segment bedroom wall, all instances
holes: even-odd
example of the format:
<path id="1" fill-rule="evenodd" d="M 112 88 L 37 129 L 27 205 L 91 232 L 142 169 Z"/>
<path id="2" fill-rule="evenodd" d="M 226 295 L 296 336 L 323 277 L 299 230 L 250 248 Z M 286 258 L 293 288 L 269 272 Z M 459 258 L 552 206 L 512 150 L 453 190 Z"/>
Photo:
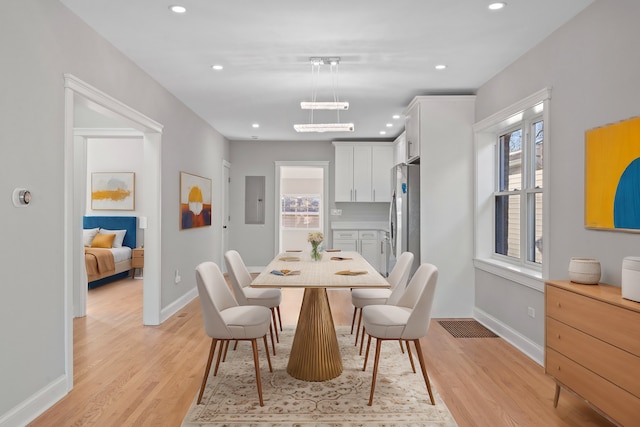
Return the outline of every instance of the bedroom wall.
<path id="1" fill-rule="evenodd" d="M 4 82 L 0 91 L 0 216 L 2 220 L 0 240 L 11 243 L 11 250 L 4 251 L 1 263 L 3 276 L 0 292 L 0 425 L 22 425 L 60 398 L 66 392 L 65 351 L 65 301 L 66 297 L 63 244 L 65 238 L 64 219 L 65 194 L 64 189 L 64 73 L 70 73 L 163 125 L 162 148 L 162 236 L 161 305 L 164 309 L 195 289 L 194 266 L 204 259 L 220 259 L 221 227 L 214 226 L 185 232 L 179 231 L 179 170 L 213 178 L 213 201 L 220 207 L 221 193 L 222 159 L 229 160 L 228 141 L 57 1 L 45 0 L 4 1 L 0 21 L 0 50 L 6 66 L 0 67 L 0 81 Z M 14 208 L 10 200 L 15 187 L 26 187 L 32 191 L 33 203 L 26 208 Z M 173 284 L 173 271 L 180 268 L 183 281 L 178 285 Z M 220 213 L 216 209 L 213 214 L 214 223 L 220 222 Z M 35 248 L 45 256 L 32 257 Z"/>
<path id="2" fill-rule="evenodd" d="M 546 269 L 548 278 L 567 279 L 568 260 L 574 256 L 598 258 L 602 263 L 602 282 L 620 286 L 622 257 L 640 254 L 640 234 L 584 229 L 584 135 L 587 130 L 634 116 L 640 115 L 640 81 L 640 57 L 635 54 L 640 33 L 637 18 L 640 14 L 640 3 L 635 0 L 598 0 L 548 38 L 481 87 L 477 92 L 476 117 L 478 121 L 545 87 L 552 88 L 546 152 L 549 170 L 549 181 L 545 188 L 549 195 L 549 217 L 545 219 L 545 227 L 549 227 L 550 242 L 545 244 L 545 250 L 550 250 L 550 262 Z M 541 346 L 544 344 L 544 316 L 541 310 L 534 320 L 527 316 L 527 307 L 543 307 L 544 294 L 487 273 L 478 271 L 476 275 L 476 308 L 486 312 L 503 324 Z"/>
<path id="3" fill-rule="evenodd" d="M 138 208 L 144 205 L 143 158 L 143 139 L 127 138 L 87 138 L 87 190 L 86 199 L 87 203 L 85 214 L 90 215 L 137 216 L 147 216 Z M 114 210 L 93 210 L 91 204 L 91 185 L 93 172 L 134 172 L 134 210 L 130 211 Z M 143 243 L 143 233 L 138 228 L 136 241 L 139 248 Z"/>

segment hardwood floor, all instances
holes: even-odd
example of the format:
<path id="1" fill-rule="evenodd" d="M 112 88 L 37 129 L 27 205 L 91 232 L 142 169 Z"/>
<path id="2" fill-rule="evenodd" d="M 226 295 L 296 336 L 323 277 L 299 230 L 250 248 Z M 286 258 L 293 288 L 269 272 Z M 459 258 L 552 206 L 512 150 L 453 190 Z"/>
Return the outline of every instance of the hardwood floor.
<path id="1" fill-rule="evenodd" d="M 87 318 L 74 319 L 74 389 L 58 403 L 29 425 L 38 426 L 179 426 L 199 387 L 210 342 L 203 329 L 199 301 L 195 300 L 160 326 L 142 326 L 142 280 L 126 279 L 89 291 Z M 563 390 L 557 409 L 553 407 L 554 384 L 541 367 L 500 338 L 456 339 L 445 330 L 433 319 L 429 332 L 423 343 L 430 378 L 452 413 L 460 427 L 484 427 L 511 426 L 608 427 L 612 425 L 575 396 Z M 353 311 L 348 290 L 329 290 L 329 297 L 336 324 L 350 325 Z M 303 290 L 284 290 L 281 309 L 283 324 L 296 323 Z"/>

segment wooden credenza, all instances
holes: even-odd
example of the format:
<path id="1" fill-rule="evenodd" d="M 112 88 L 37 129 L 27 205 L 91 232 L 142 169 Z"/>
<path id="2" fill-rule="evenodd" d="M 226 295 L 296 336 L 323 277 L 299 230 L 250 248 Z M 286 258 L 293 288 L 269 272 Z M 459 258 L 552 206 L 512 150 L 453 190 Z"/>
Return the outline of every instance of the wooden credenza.
<path id="1" fill-rule="evenodd" d="M 556 380 L 555 407 L 557 405 L 561 387 L 572 391 L 583 398 L 598 411 L 613 422 L 623 426 L 640 426 L 640 303 L 622 299 L 620 287 L 603 284 L 595 285 L 584 285 L 559 280 L 545 282 L 545 310 L 546 314 L 545 329 L 545 372 Z"/>

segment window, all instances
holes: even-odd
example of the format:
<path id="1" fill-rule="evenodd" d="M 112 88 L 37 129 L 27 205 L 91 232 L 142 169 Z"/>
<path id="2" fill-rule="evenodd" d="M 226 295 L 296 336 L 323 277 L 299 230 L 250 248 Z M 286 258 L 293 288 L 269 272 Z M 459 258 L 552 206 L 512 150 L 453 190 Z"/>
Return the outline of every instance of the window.
<path id="1" fill-rule="evenodd" d="M 544 121 L 542 117 L 543 106 L 540 104 L 520 115 L 521 119 L 509 127 L 502 130 L 497 134 L 496 149 L 496 186 L 494 196 L 494 246 L 494 253 L 500 256 L 504 256 L 513 261 L 527 264 L 531 263 L 539 265 L 542 263 L 542 248 L 543 212 L 542 208 L 543 178 Z"/>
<path id="2" fill-rule="evenodd" d="M 320 216 L 321 208 L 321 196 L 318 194 L 306 195 L 286 194 L 281 197 L 281 227 L 285 229 L 320 229 L 321 220 Z"/>
<path id="3" fill-rule="evenodd" d="M 545 88 L 474 124 L 476 160 L 475 193 L 475 267 L 488 272 L 540 291 L 544 290 L 544 282 L 547 272 L 545 264 L 549 255 L 543 245 L 549 230 L 545 228 L 545 212 L 548 208 L 548 196 L 544 192 L 544 186 L 549 184 L 544 165 L 549 161 L 548 150 L 544 150 L 549 127 L 549 112 L 551 89 Z"/>

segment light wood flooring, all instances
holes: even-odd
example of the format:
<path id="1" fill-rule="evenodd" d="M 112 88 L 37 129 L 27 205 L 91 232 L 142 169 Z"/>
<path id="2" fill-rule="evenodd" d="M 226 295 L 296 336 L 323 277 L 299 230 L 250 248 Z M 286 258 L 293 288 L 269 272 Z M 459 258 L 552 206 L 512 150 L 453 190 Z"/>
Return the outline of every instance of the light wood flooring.
<path id="1" fill-rule="evenodd" d="M 29 425 L 35 426 L 179 426 L 199 388 L 210 342 L 204 332 L 199 303 L 197 299 L 159 326 L 142 326 L 142 280 L 126 279 L 89 291 L 88 316 L 74 320 L 74 390 Z M 490 427 L 513 426 L 542 427 L 611 427 L 609 423 L 573 394 L 563 391 L 557 409 L 553 407 L 554 384 L 541 367 L 500 338 L 454 338 L 433 319 L 428 334 L 422 342 L 432 383 L 441 395 L 460 427 Z M 329 296 L 336 324 L 350 325 L 353 311 L 348 291 L 330 290 Z M 303 291 L 284 289 L 281 310 L 284 324 L 295 324 Z M 279 353 L 276 357 L 287 357 Z"/>

